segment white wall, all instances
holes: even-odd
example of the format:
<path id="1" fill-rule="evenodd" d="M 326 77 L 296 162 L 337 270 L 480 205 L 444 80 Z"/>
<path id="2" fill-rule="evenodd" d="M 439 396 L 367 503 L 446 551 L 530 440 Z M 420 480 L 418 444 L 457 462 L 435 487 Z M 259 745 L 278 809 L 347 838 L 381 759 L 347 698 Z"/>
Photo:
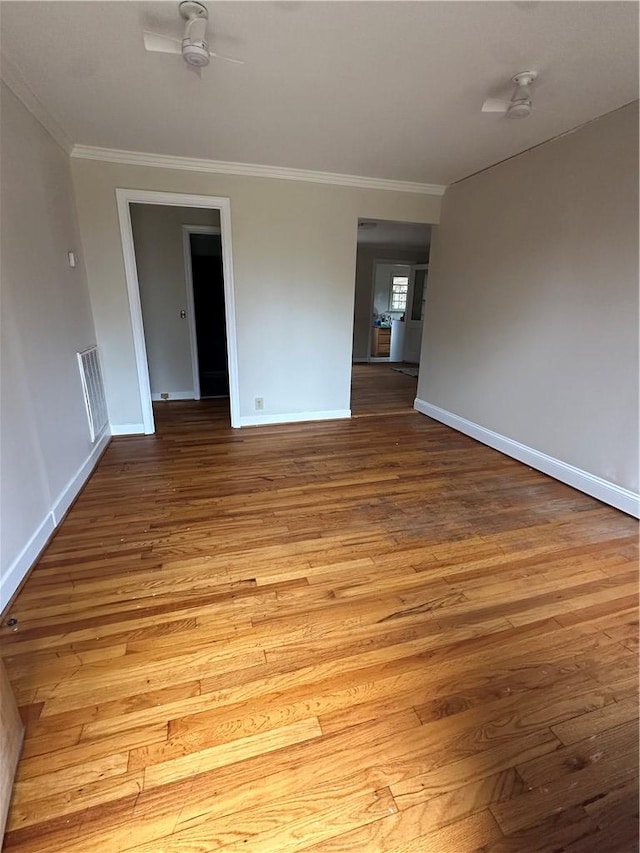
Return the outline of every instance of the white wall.
<path id="1" fill-rule="evenodd" d="M 1 298 L 1 477 L 0 508 L 2 528 L 2 551 L 0 557 L 0 609 L 5 606 L 77 490 L 93 457 L 76 356 L 76 352 L 96 342 L 76 220 L 68 157 L 4 84 L 1 96 L 1 133 L 2 155 L 0 167 L 2 213 Z M 68 266 L 67 251 L 79 252 L 80 264 L 74 270 Z"/>
<path id="2" fill-rule="evenodd" d="M 417 222 L 437 222 L 441 198 L 434 196 L 273 179 L 226 175 L 74 159 L 72 168 L 97 333 L 103 354 L 112 424 L 140 424 L 142 420 L 114 189 L 120 187 L 227 197 L 231 199 L 241 420 L 255 417 L 254 398 L 264 397 L 264 420 L 291 415 L 345 413 L 349 409 L 357 219 L 366 217 Z"/>
<path id="3" fill-rule="evenodd" d="M 189 327 L 188 320 L 180 318 L 180 310 L 187 310 L 187 302 L 183 246 L 182 225 L 220 225 L 219 211 L 194 208 L 185 208 L 148 204 L 131 204 L 131 216 L 152 396 L 167 392 L 171 396 L 193 394 L 193 376 Z"/>
<path id="4" fill-rule="evenodd" d="M 371 303 L 374 264 L 375 260 L 401 260 L 411 264 L 424 263 L 428 262 L 429 250 L 427 246 L 423 249 L 381 246 L 366 245 L 358 245 L 356 267 L 353 342 L 353 360 L 365 360 L 369 355 L 369 348 L 372 322 Z"/>
<path id="5" fill-rule="evenodd" d="M 638 110 L 637 103 L 602 118 L 577 131 L 532 150 L 449 188 L 443 201 L 442 218 L 432 252 L 418 398 L 633 493 L 638 491 Z"/>

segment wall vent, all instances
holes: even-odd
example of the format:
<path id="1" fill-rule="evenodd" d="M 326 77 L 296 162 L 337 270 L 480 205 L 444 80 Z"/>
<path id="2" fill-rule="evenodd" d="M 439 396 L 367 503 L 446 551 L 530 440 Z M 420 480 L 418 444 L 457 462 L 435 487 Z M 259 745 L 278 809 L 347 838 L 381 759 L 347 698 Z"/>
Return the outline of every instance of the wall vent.
<path id="1" fill-rule="evenodd" d="M 90 433 L 91 441 L 94 442 L 103 433 L 108 421 L 108 415 L 97 347 L 93 346 L 77 353 L 77 355 Z"/>

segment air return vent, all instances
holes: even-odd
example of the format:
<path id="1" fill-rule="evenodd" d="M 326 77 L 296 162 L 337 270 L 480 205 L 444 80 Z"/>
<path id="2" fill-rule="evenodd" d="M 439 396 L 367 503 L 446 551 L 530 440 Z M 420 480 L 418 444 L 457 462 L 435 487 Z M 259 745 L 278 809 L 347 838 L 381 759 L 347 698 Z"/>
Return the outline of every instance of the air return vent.
<path id="1" fill-rule="evenodd" d="M 89 426 L 91 441 L 94 442 L 102 433 L 107 425 L 108 418 L 106 402 L 98 355 L 97 347 L 93 346 L 77 354 Z"/>

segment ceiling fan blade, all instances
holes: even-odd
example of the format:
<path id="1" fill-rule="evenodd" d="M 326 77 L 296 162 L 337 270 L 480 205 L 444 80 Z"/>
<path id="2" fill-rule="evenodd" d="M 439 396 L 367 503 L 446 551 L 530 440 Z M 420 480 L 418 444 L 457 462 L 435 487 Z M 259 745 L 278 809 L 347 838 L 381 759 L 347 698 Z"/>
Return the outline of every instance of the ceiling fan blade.
<path id="1" fill-rule="evenodd" d="M 493 113 L 506 113 L 511 102 L 505 100 L 492 98 L 487 98 L 482 105 L 482 112 Z"/>
<path id="2" fill-rule="evenodd" d="M 244 61 L 223 55 L 210 51 L 210 56 L 214 58 L 241 65 L 246 63 Z"/>
<path id="3" fill-rule="evenodd" d="M 182 40 L 167 36 L 154 33 L 145 30 L 143 34 L 144 40 L 144 46 L 147 51 L 181 55 L 182 51 Z"/>

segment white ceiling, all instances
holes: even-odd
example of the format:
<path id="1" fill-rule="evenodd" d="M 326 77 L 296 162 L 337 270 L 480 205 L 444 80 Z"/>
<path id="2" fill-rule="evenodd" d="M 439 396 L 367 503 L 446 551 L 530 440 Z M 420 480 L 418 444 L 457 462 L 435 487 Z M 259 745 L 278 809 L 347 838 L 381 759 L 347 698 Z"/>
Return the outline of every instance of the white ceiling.
<path id="1" fill-rule="evenodd" d="M 409 223 L 396 221 L 374 220 L 359 220 L 365 223 L 373 223 L 375 227 L 358 227 L 357 245 L 395 246 L 421 248 L 426 250 L 430 244 L 431 225 L 417 223 Z"/>
<path id="2" fill-rule="evenodd" d="M 185 68 L 179 57 L 144 52 L 142 27 L 166 33 L 182 33 L 176 2 L 24 2 L 3 0 L 1 48 L 72 142 L 85 145 L 441 184 L 450 183 L 638 98 L 638 3 L 628 2 L 295 2 L 209 2 L 211 49 L 245 59 L 243 67 L 215 60 L 199 78 Z M 527 68 L 538 71 L 532 117 L 518 121 L 479 112 L 484 97 L 510 93 L 510 76 Z"/>

